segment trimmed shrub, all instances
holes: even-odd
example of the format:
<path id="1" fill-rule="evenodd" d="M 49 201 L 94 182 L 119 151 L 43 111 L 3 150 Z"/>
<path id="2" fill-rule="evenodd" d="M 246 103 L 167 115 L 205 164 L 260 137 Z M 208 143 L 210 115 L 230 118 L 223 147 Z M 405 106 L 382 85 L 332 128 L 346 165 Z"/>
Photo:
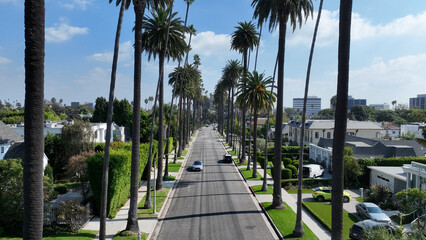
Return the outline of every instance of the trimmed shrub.
<path id="1" fill-rule="evenodd" d="M 299 164 L 299 160 L 293 160 L 291 165 L 295 166 L 298 170 Z"/>
<path id="2" fill-rule="evenodd" d="M 86 216 L 89 212 L 90 211 L 80 204 L 78 200 L 68 200 L 70 201 L 65 201 L 60 203 L 58 208 L 54 209 L 58 220 L 66 222 L 71 231 L 71 232 L 76 233 L 81 227 L 84 223 Z"/>
<path id="3" fill-rule="evenodd" d="M 123 206 L 130 194 L 131 159 L 131 143 L 120 143 L 110 150 L 109 177 L 108 182 L 107 217 L 114 217 L 121 206 Z M 94 156 L 87 158 L 86 162 L 90 185 L 94 195 L 96 209 L 100 209 L 100 205 L 102 186 L 102 173 L 104 157 L 103 151 L 101 153 L 94 154 Z M 146 166 L 148 158 L 149 143 L 140 145 L 139 177 L 142 173 Z M 153 153 L 156 154 L 157 144 L 155 141 L 153 147 Z"/>
<path id="4" fill-rule="evenodd" d="M 283 161 L 283 165 L 286 167 L 292 163 L 292 159 L 288 158 L 284 158 Z"/>
<path id="5" fill-rule="evenodd" d="M 365 201 L 369 202 L 373 202 L 377 204 L 384 202 L 392 196 L 392 192 L 390 188 L 388 186 L 377 184 L 370 186 L 370 189 L 368 189 L 367 188 Z"/>
<path id="6" fill-rule="evenodd" d="M 312 179 L 308 178 L 310 179 L 302 179 L 302 188 L 312 188 L 322 186 L 331 186 L 332 180 L 330 179 Z M 281 182 L 282 187 L 287 189 L 292 186 L 297 186 L 298 184 L 298 180 L 296 179 L 286 179 Z"/>
<path id="7" fill-rule="evenodd" d="M 282 168 L 282 173 L 280 174 L 282 174 L 281 178 L 284 179 L 290 179 L 292 176 L 292 170 L 288 168 L 284 168 L 283 170 Z"/>
<path id="8" fill-rule="evenodd" d="M 290 164 L 286 166 L 286 168 L 291 169 L 292 173 L 292 177 L 293 176 L 297 175 L 297 171 L 298 171 L 296 167 Z"/>
<path id="9" fill-rule="evenodd" d="M 66 186 L 56 186 L 58 187 L 54 187 L 54 190 L 59 194 L 64 194 L 68 192 L 68 190 Z"/>

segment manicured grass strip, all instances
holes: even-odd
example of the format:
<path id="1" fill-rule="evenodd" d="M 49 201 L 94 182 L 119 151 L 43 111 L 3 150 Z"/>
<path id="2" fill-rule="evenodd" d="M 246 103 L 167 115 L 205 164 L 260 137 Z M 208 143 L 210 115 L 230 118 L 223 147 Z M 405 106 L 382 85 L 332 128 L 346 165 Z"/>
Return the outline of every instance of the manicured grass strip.
<path id="1" fill-rule="evenodd" d="M 271 209 L 269 208 L 272 203 L 270 202 L 263 202 L 262 204 L 265 208 L 267 212 L 285 239 L 294 239 L 313 240 L 318 239 L 314 233 L 303 223 L 303 227 L 305 234 L 305 236 L 301 238 L 292 237 L 292 232 L 293 232 L 296 220 L 296 213 L 284 202 L 286 209 L 281 210 Z"/>
<path id="2" fill-rule="evenodd" d="M 312 189 L 302 189 L 302 194 L 312 194 Z M 298 192 L 298 190 L 296 189 L 288 189 L 290 190 L 285 190 L 290 194 L 297 194 Z"/>
<path id="3" fill-rule="evenodd" d="M 232 151 L 234 150 L 230 151 L 229 150 L 229 154 L 231 154 L 233 156 L 237 156 L 236 151 Z"/>
<path id="4" fill-rule="evenodd" d="M 42 238 L 45 240 L 68 240 L 66 239 L 75 240 L 91 240 L 95 238 L 97 233 L 97 231 L 87 230 L 80 230 L 79 232 L 75 234 L 69 233 L 60 233 L 57 235 L 46 237 Z M 0 240 L 22 240 L 22 238 L 10 237 L 0 237 Z"/>
<path id="5" fill-rule="evenodd" d="M 186 149 L 182 151 L 182 156 L 186 156 L 188 152 L 188 150 Z"/>
<path id="6" fill-rule="evenodd" d="M 175 176 L 171 176 L 169 175 L 168 179 L 163 178 L 163 181 L 172 181 L 176 180 L 176 177 Z"/>
<path id="7" fill-rule="evenodd" d="M 240 169 L 247 180 L 261 180 L 261 176 L 258 171 L 258 177 L 256 178 L 252 178 L 252 176 L 253 170 L 251 169 L 252 170 L 248 170 L 245 168 L 241 169 Z"/>
<path id="8" fill-rule="evenodd" d="M 131 235 L 129 233 L 131 232 L 127 231 L 123 231 L 118 233 L 114 236 L 113 240 L 138 240 L 138 234 L 135 234 Z M 142 240 L 146 240 L 147 239 L 149 234 L 147 233 L 141 233 L 141 238 Z M 128 233 L 131 236 L 121 236 L 120 234 L 127 235 Z M 125 234 L 122 233 L 125 232 Z"/>
<path id="9" fill-rule="evenodd" d="M 261 191 L 263 185 L 256 185 L 252 186 L 252 188 L 256 194 L 271 194 L 273 193 L 273 189 L 272 186 L 268 186 L 268 191 Z"/>
<path id="10" fill-rule="evenodd" d="M 182 162 L 178 162 L 174 163 L 169 163 L 168 166 L 168 171 L 171 172 L 178 172 L 182 164 Z"/>
<path id="11" fill-rule="evenodd" d="M 365 201 L 364 197 L 356 197 L 355 200 L 359 202 L 364 202 Z"/>
<path id="12" fill-rule="evenodd" d="M 179 157 L 176 159 L 184 159 L 184 157 Z"/>
<path id="13" fill-rule="evenodd" d="M 152 218 L 157 216 L 157 214 L 152 214 L 153 209 L 145 209 L 143 208 L 145 203 L 146 195 L 145 195 L 138 205 L 138 217 L 139 219 Z M 170 189 L 171 188 L 167 188 L 163 187 L 161 190 L 157 190 L 156 193 L 156 212 L 158 213 L 161 209 L 163 205 L 168 193 Z M 151 200 L 153 201 L 154 192 L 155 191 L 151 190 Z"/>
<path id="14" fill-rule="evenodd" d="M 302 202 L 303 206 L 320 222 L 323 226 L 331 232 L 331 223 L 332 225 L 331 216 L 331 203 L 329 202 Z M 345 210 L 343 210 L 343 239 L 349 239 L 349 228 L 355 223 L 359 221 L 357 217 L 354 215 L 350 213 Z"/>

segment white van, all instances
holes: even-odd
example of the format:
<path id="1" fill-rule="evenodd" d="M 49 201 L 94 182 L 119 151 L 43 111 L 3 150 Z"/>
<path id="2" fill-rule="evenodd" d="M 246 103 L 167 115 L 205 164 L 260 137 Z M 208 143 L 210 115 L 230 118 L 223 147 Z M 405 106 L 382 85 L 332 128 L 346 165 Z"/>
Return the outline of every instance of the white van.
<path id="1" fill-rule="evenodd" d="M 308 165 L 303 165 L 303 177 L 308 178 L 315 178 L 323 175 L 324 171 L 323 167 L 321 165 L 317 164 L 306 164 Z"/>

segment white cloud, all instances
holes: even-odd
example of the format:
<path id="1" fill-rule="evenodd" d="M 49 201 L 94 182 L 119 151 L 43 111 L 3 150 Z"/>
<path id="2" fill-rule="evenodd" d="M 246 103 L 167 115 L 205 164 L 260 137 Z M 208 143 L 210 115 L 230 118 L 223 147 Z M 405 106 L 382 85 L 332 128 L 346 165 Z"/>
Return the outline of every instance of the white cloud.
<path id="1" fill-rule="evenodd" d="M 55 24 L 54 27 L 50 27 L 46 28 L 45 37 L 47 42 L 57 42 L 55 43 L 67 41 L 73 37 L 73 36 L 78 35 L 84 35 L 88 33 L 89 29 L 85 27 L 81 28 L 82 27 L 77 27 L 71 26 L 67 23 L 65 18 L 61 18 L 59 24 Z"/>
<path id="2" fill-rule="evenodd" d="M 396 19 L 384 25 L 379 24 L 377 25 L 372 24 L 369 20 L 364 18 L 359 13 L 353 13 L 352 18 L 351 40 L 356 41 L 370 38 L 388 36 L 411 36 L 426 35 L 426 25 L 423 23 L 426 22 L 426 12 L 416 15 L 408 15 L 404 17 Z M 318 31 L 317 41 L 316 46 L 325 46 L 337 41 L 338 37 L 339 14 L 338 11 L 333 11 L 323 10 Z M 305 24 L 303 24 L 301 29 L 296 29 L 294 33 L 292 33 L 290 28 L 288 28 L 288 38 L 287 42 L 289 46 L 304 45 L 309 46 L 311 43 L 317 12 L 315 12 L 313 18 L 309 18 Z M 275 31 L 273 36 L 277 36 L 277 31 Z"/>
<path id="3" fill-rule="evenodd" d="M 360 69 L 350 71 L 350 94 L 351 94 L 360 98 L 368 98 L 368 104 L 373 103 L 389 103 L 395 99 L 399 102 L 408 102 L 408 98 L 426 89 L 426 81 L 424 81 L 424 77 L 426 74 L 426 70 L 424 67 L 426 64 L 426 53 L 415 55 L 410 55 L 401 57 L 387 61 L 383 61 L 381 58 L 377 58 L 367 67 Z"/>
<path id="4" fill-rule="evenodd" d="M 120 45 L 118 58 L 119 62 L 125 61 L 129 61 L 131 59 L 133 52 L 133 47 L 131 41 L 128 41 L 121 44 Z M 103 53 L 96 53 L 92 55 L 88 56 L 88 58 L 99 62 L 111 62 L 113 58 L 113 52 L 105 52 Z"/>
<path id="5" fill-rule="evenodd" d="M 0 56 L 0 64 L 3 64 L 12 63 L 12 60 L 5 58 Z"/>
<path id="6" fill-rule="evenodd" d="M 93 1 L 94 0 L 67 0 L 65 3 L 61 2 L 62 3 L 58 3 L 63 7 L 72 10 L 75 8 L 79 8 L 83 10 L 86 10 L 88 5 L 91 5 Z"/>
<path id="7" fill-rule="evenodd" d="M 213 56 L 217 56 L 224 57 L 229 55 L 230 50 L 230 46 L 231 36 L 227 34 L 217 34 L 211 31 L 207 31 L 205 32 L 201 32 L 195 36 L 194 35 L 191 44 L 192 52 L 199 54 L 202 56 L 206 56 L 208 57 Z"/>

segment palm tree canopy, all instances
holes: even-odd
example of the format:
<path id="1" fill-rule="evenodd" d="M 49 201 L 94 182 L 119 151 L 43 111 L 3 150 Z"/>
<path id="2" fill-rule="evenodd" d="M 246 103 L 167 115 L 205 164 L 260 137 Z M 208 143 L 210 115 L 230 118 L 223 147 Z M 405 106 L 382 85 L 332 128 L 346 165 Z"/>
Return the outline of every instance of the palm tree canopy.
<path id="1" fill-rule="evenodd" d="M 165 56 L 169 61 L 171 57 L 174 60 L 181 60 L 187 47 L 186 43 L 184 40 L 184 34 L 187 29 L 183 26 L 183 22 L 180 18 L 176 18 L 177 12 L 171 13 L 170 26 L 169 23 L 169 16 L 172 8 L 164 8 L 162 5 L 150 11 L 152 16 L 151 18 L 147 17 L 144 17 L 143 24 L 145 30 L 142 37 L 143 48 L 148 55 L 148 59 L 149 61 L 152 55 L 155 59 L 164 48 L 167 32 L 169 32 L 169 36 L 167 50 Z"/>
<path id="2" fill-rule="evenodd" d="M 251 49 L 259 44 L 259 34 L 256 30 L 256 28 L 254 24 L 250 21 L 251 22 L 240 22 L 238 23 L 239 25 L 235 27 L 236 29 L 232 35 L 231 38 L 231 49 L 235 50 L 243 54 L 246 50 Z"/>
<path id="3" fill-rule="evenodd" d="M 312 0 L 253 0 L 251 5 L 254 7 L 254 11 L 253 18 L 258 19 L 258 26 L 260 26 L 269 19 L 269 29 L 271 32 L 275 30 L 280 20 L 280 14 L 284 14 L 285 24 L 290 18 L 290 23 L 293 28 L 293 32 L 298 24 L 300 28 L 304 20 L 307 20 L 308 16 L 313 14 L 313 5 Z"/>
<path id="4" fill-rule="evenodd" d="M 235 60 L 229 60 L 227 64 L 222 70 L 222 78 L 226 81 L 229 88 L 234 87 L 236 86 L 237 82 L 243 71 L 243 67 L 241 65 L 239 61 Z"/>
<path id="5" fill-rule="evenodd" d="M 174 69 L 174 71 L 169 74 L 169 85 L 173 85 L 173 93 L 175 96 L 179 94 L 180 86 L 181 83 L 184 90 L 184 94 L 186 95 L 190 95 L 195 92 L 201 81 L 201 73 L 199 69 L 193 64 L 186 64 L 183 66 L 179 66 Z"/>
<path id="6" fill-rule="evenodd" d="M 174 0 L 144 0 L 147 2 L 147 6 L 150 7 L 166 6 L 166 5 L 170 6 L 173 1 Z M 132 1 L 132 0 L 127 0 L 126 3 L 125 9 L 127 10 L 129 7 Z M 120 3 L 121 5 L 122 0 L 116 0 L 116 5 L 117 7 Z M 137 3 L 140 1 L 145 1 L 143 0 L 133 0 L 134 4 L 135 3 Z M 114 0 L 109 0 L 110 5 Z"/>
<path id="7" fill-rule="evenodd" d="M 250 108 L 253 112 L 271 110 L 275 101 L 275 93 L 272 93 L 266 89 L 271 88 L 274 80 L 270 77 L 265 77 L 263 73 L 259 74 L 257 71 L 253 71 L 253 73 L 249 72 L 247 73 L 246 77 L 242 79 L 238 85 L 239 90 L 237 94 L 238 94 L 237 101 L 240 105 L 244 105 Z M 272 95 L 272 100 L 271 104 L 269 104 L 271 93 Z"/>

